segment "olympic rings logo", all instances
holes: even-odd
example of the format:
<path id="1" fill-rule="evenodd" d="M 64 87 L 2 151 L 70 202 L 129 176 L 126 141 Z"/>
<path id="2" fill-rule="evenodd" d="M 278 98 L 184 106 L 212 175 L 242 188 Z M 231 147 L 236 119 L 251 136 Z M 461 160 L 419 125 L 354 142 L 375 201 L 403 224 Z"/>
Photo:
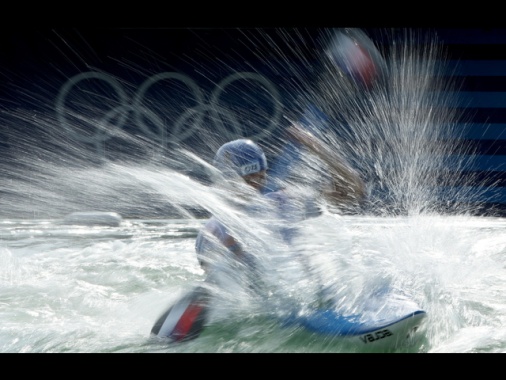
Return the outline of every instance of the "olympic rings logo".
<path id="1" fill-rule="evenodd" d="M 129 115 L 133 115 L 133 119 L 137 126 L 149 137 L 161 143 L 162 148 L 166 147 L 169 142 L 179 143 L 200 132 L 203 125 L 204 117 L 207 115 L 218 136 L 226 136 L 232 139 L 241 136 L 242 126 L 237 116 L 230 108 L 223 104 L 223 95 L 231 84 L 238 81 L 252 81 L 261 86 L 272 100 L 273 107 L 268 117 L 268 122 L 249 134 L 249 137 L 259 140 L 271 135 L 274 130 L 278 127 L 283 107 L 277 87 L 267 78 L 260 74 L 252 72 L 237 72 L 230 75 L 218 83 L 208 97 L 191 77 L 175 72 L 164 72 L 151 76 L 140 85 L 134 95 L 129 97 L 119 80 L 107 74 L 94 71 L 81 73 L 69 79 L 61 88 L 57 97 L 55 105 L 57 120 L 62 127 L 75 139 L 81 142 L 94 144 L 98 150 L 103 144 L 125 126 Z M 88 122 L 97 130 L 92 134 L 86 135 L 78 132 L 69 120 L 71 113 L 67 109 L 67 102 L 71 92 L 81 81 L 94 80 L 102 81 L 112 89 L 118 105 L 109 110 L 98 121 Z M 187 108 L 176 118 L 172 126 L 166 125 L 166 117 L 148 108 L 144 105 L 147 92 L 157 83 L 169 80 L 179 82 L 185 86 L 192 95 L 195 105 Z M 86 120 L 89 115 L 82 115 L 81 121 Z M 170 135 L 165 131 L 170 127 Z M 146 119 L 155 130 L 147 124 Z M 226 127 L 224 121 L 228 122 Z"/>

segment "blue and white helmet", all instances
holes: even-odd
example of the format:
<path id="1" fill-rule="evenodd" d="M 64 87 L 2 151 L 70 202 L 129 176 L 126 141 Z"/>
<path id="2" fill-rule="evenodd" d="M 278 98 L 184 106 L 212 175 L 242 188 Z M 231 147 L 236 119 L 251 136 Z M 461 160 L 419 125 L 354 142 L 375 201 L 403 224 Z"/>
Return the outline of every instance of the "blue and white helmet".
<path id="1" fill-rule="evenodd" d="M 259 172 L 267 169 L 267 162 L 266 157 L 262 149 L 254 142 L 248 139 L 238 139 L 229 142 L 221 146 L 214 157 L 213 164 L 217 169 L 221 170 L 224 175 L 229 175 L 234 172 L 239 175 L 243 176 Z"/>

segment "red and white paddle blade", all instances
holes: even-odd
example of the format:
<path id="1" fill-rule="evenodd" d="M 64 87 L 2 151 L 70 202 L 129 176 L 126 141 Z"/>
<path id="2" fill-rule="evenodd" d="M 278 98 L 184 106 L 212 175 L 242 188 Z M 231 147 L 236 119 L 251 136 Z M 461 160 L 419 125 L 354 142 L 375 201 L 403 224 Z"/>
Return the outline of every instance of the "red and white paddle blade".
<path id="1" fill-rule="evenodd" d="M 335 32 L 331 39 L 326 51 L 326 53 L 335 65 L 339 67 L 342 71 L 356 82 L 369 88 L 378 78 L 384 74 L 385 67 L 385 62 L 379 51 L 371 40 L 364 32 L 359 29 L 342 29 Z"/>
<path id="2" fill-rule="evenodd" d="M 179 300 L 165 312 L 161 315 L 154 325 L 151 331 L 151 335 L 155 336 L 162 339 L 166 339 L 171 342 L 179 342 L 186 341 L 197 338 L 205 326 L 209 314 L 208 303 L 209 295 L 207 290 L 202 287 L 198 287 Z"/>

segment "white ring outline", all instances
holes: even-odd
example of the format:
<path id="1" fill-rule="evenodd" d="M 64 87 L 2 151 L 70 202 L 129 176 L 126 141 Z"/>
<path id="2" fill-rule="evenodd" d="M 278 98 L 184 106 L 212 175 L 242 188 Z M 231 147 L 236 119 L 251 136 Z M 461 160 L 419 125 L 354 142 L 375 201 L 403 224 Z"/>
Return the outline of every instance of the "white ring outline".
<path id="1" fill-rule="evenodd" d="M 69 79 L 61 88 L 56 100 L 55 108 L 58 121 L 76 140 L 87 143 L 97 144 L 105 142 L 111 137 L 111 133 L 105 133 L 106 129 L 104 128 L 98 128 L 97 132 L 90 137 L 77 133 L 68 125 L 64 110 L 65 108 L 65 101 L 71 88 L 81 81 L 89 79 L 97 79 L 102 80 L 109 84 L 117 93 L 121 105 L 106 113 L 107 119 L 102 119 L 105 120 L 110 119 L 109 113 L 116 110 L 121 111 L 124 107 L 128 108 L 127 102 L 128 98 L 121 85 L 114 77 L 100 72 L 90 71 L 87 72 L 83 72 Z M 124 125 L 127 113 L 123 112 L 121 115 L 124 120 L 123 121 L 121 127 Z M 115 124 L 113 127 L 117 127 Z"/>
<path id="2" fill-rule="evenodd" d="M 87 136 L 76 133 L 69 125 L 65 116 L 65 101 L 72 87 L 83 80 L 90 79 L 102 80 L 110 85 L 118 96 L 120 105 L 108 111 L 99 124 L 104 126 L 108 125 L 119 129 L 123 129 L 129 111 L 133 112 L 135 120 L 143 132 L 149 137 L 162 140 L 162 144 L 165 148 L 165 126 L 161 117 L 154 112 L 141 105 L 146 93 L 150 87 L 161 80 L 170 79 L 179 80 L 189 87 L 198 103 L 195 107 L 188 107 L 174 124 L 171 130 L 172 142 L 180 142 L 191 136 L 201 127 L 204 111 L 209 111 L 212 115 L 212 119 L 216 126 L 223 134 L 232 136 L 231 132 L 223 125 L 221 117 L 225 115 L 232 124 L 233 132 L 238 136 L 241 132 L 241 128 L 236 117 L 225 107 L 219 106 L 219 98 L 225 91 L 226 87 L 237 80 L 253 80 L 263 84 L 274 101 L 274 111 L 267 128 L 263 128 L 260 132 L 249 136 L 251 138 L 261 139 L 267 136 L 278 126 L 278 122 L 281 115 L 282 107 L 278 90 L 271 81 L 261 74 L 252 72 L 237 72 L 230 75 L 217 84 L 215 89 L 211 93 L 210 98 L 207 104 L 200 88 L 191 77 L 175 72 L 164 72 L 151 76 L 143 82 L 133 97 L 132 103 L 128 105 L 128 98 L 119 81 L 110 75 L 94 71 L 88 71 L 79 74 L 69 79 L 61 88 L 56 101 L 56 112 L 59 123 L 78 141 L 96 144 L 103 143 L 114 135 L 114 131 L 110 132 L 104 128 L 99 128 L 93 136 Z M 147 115 L 152 120 L 160 133 L 160 135 L 154 134 L 141 118 Z M 183 123 L 191 117 L 197 117 L 197 122 L 193 123 L 191 128 L 183 132 Z M 120 115 L 120 122 L 114 125 L 106 123 L 116 114 Z"/>

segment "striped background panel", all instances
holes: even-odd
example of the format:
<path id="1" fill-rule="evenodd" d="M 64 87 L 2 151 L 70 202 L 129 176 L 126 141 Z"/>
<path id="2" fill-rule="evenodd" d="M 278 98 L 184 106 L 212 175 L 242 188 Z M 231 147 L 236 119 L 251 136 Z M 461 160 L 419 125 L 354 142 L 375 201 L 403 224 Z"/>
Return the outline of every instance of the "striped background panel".
<path id="1" fill-rule="evenodd" d="M 448 55 L 447 65 L 449 69 L 447 73 L 459 84 L 459 91 L 455 93 L 458 104 L 457 112 L 466 120 L 454 126 L 455 134 L 454 138 L 459 139 L 471 149 L 472 155 L 459 156 L 458 148 L 454 153 L 460 159 L 470 160 L 462 169 L 460 178 L 456 186 L 460 186 L 464 194 L 469 194 L 469 198 L 460 200 L 468 204 L 476 203 L 482 212 L 494 208 L 494 212 L 502 216 L 506 215 L 506 29 L 435 29 L 436 33 Z M 479 188 L 479 191 L 465 192 L 474 188 Z M 449 164 L 453 161 L 450 156 Z"/>

